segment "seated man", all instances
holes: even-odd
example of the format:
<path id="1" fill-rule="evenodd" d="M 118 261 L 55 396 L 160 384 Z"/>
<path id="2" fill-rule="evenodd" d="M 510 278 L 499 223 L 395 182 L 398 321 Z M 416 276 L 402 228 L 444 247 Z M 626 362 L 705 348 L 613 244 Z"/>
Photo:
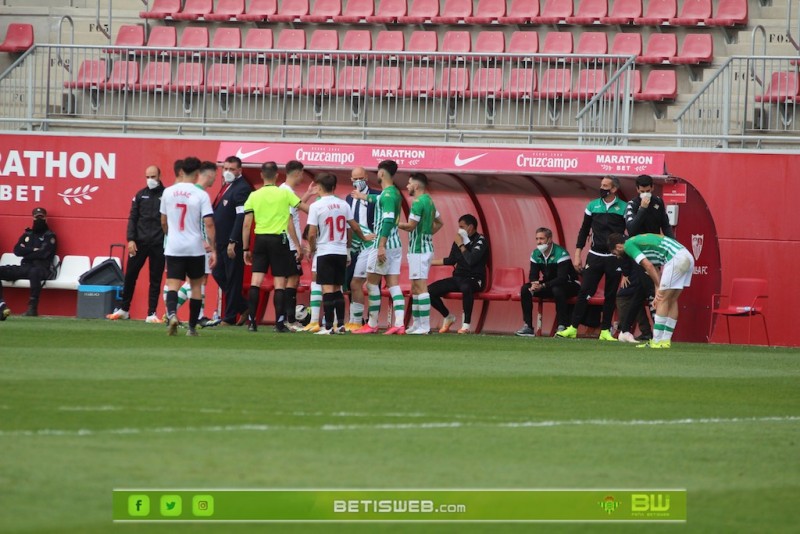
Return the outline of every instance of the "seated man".
<path id="1" fill-rule="evenodd" d="M 639 299 L 637 294 L 641 290 L 643 281 L 642 276 L 644 270 L 638 267 L 631 258 L 627 257 L 623 260 L 622 269 L 622 278 L 616 301 L 618 317 L 623 318 L 629 315 L 633 321 L 632 327 L 622 328 L 622 320 L 620 324 L 620 333 L 617 341 L 630 342 L 648 341 L 652 338 L 652 330 L 649 319 L 645 310 L 644 302 Z M 635 338 L 632 332 L 636 323 L 639 327 L 640 335 Z M 636 310 L 631 312 L 632 306 L 636 306 Z M 648 282 L 650 277 L 645 277 Z"/>
<path id="2" fill-rule="evenodd" d="M 20 279 L 30 279 L 30 296 L 28 308 L 24 316 L 38 316 L 38 300 L 45 280 L 55 278 L 55 270 L 53 266 L 53 259 L 56 253 L 56 235 L 49 229 L 46 219 L 47 214 L 45 208 L 38 207 L 33 210 L 33 224 L 31 228 L 26 228 L 14 248 L 14 254 L 22 258 L 21 265 L 5 266 L 0 267 L 0 280 L 14 281 Z M 10 315 L 10 311 L 3 299 L 2 285 L 0 283 L 0 320 L 4 320 Z"/>
<path id="3" fill-rule="evenodd" d="M 459 229 L 448 257 L 431 261 L 431 265 L 455 265 L 452 277 L 436 281 L 428 286 L 432 307 L 444 316 L 443 324 L 439 332 L 446 333 L 455 321 L 455 317 L 451 315 L 441 299 L 448 292 L 462 292 L 463 312 L 463 326 L 458 330 L 458 334 L 469 334 L 471 330 L 471 317 L 474 301 L 474 293 L 482 291 L 485 287 L 486 267 L 489 256 L 489 244 L 485 237 L 477 232 L 477 220 L 472 214 L 466 214 L 461 217 L 458 222 Z"/>
<path id="4" fill-rule="evenodd" d="M 532 337 L 536 335 L 532 320 L 533 298 L 551 298 L 555 300 L 558 326 L 558 331 L 565 329 L 569 322 L 567 299 L 574 297 L 578 293 L 580 286 L 568 252 L 552 240 L 552 229 L 541 227 L 536 230 L 535 237 L 537 245 L 531 256 L 529 282 L 521 287 L 521 302 L 524 325 L 514 334 L 520 336 Z"/>

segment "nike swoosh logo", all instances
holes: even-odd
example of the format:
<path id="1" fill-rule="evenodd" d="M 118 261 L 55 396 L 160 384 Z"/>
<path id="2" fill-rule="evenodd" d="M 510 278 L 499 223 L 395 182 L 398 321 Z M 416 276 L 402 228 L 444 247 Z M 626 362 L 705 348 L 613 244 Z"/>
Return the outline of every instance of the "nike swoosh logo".
<path id="1" fill-rule="evenodd" d="M 248 152 L 242 152 L 242 147 L 240 147 L 237 151 L 236 156 L 242 160 L 244 160 L 269 148 L 270 147 L 266 147 L 252 151 Z"/>
<path id="2" fill-rule="evenodd" d="M 475 156 L 462 159 L 459 152 L 455 157 L 454 162 L 455 166 L 460 167 L 467 165 L 472 162 L 477 160 L 487 155 L 488 153 L 479 154 Z"/>

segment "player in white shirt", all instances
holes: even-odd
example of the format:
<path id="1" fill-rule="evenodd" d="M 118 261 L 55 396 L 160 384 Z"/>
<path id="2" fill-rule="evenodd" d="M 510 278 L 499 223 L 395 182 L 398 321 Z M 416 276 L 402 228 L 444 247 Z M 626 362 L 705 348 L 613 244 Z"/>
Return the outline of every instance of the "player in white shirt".
<path id="1" fill-rule="evenodd" d="M 183 182 L 174 184 L 164 190 L 160 207 L 162 226 L 167 237 L 165 251 L 167 270 L 167 314 L 169 323 L 168 334 L 175 336 L 179 322 L 176 316 L 178 297 L 177 293 L 186 278 L 190 280 L 191 290 L 189 327 L 187 335 L 197 336 L 196 327 L 202 306 L 201 291 L 207 261 L 212 268 L 216 264 L 215 231 L 212 206 L 208 194 L 195 185 L 201 164 L 200 160 L 194 157 L 184 158 L 182 167 L 185 178 Z M 205 224 L 205 235 L 202 231 Z M 210 253 L 207 260 L 206 252 Z"/>
<path id="2" fill-rule="evenodd" d="M 320 199 L 310 206 L 308 218 L 309 231 L 308 238 L 310 251 L 317 261 L 317 283 L 322 286 L 323 296 L 323 306 L 326 328 L 316 332 L 323 335 L 345 333 L 344 323 L 345 304 L 342 288 L 345 279 L 352 230 L 364 241 L 371 241 L 375 236 L 365 236 L 353 218 L 352 210 L 346 202 L 333 194 L 338 180 L 333 174 L 323 173 L 316 177 Z M 335 314 L 338 326 L 333 326 Z"/>

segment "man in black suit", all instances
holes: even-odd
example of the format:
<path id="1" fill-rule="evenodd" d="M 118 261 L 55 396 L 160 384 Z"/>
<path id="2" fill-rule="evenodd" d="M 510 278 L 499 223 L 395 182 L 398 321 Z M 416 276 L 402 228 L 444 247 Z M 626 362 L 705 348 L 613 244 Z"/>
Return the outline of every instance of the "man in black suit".
<path id="1" fill-rule="evenodd" d="M 220 325 L 224 326 L 241 325 L 246 320 L 248 307 L 247 302 L 243 295 L 244 262 L 242 247 L 242 228 L 244 217 L 244 204 L 252 190 L 251 186 L 241 173 L 242 163 L 239 157 L 229 156 L 223 164 L 223 186 L 213 202 L 214 214 L 214 222 L 217 238 L 217 264 L 213 269 L 212 275 L 223 292 L 225 305 Z M 239 313 L 242 317 L 237 321 Z"/>

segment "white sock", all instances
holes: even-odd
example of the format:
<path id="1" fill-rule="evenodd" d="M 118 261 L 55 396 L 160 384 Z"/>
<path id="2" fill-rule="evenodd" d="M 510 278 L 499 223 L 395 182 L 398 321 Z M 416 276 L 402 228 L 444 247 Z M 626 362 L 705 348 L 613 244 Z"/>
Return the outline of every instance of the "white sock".
<path id="1" fill-rule="evenodd" d="M 380 289 L 378 285 L 368 284 L 367 283 L 368 293 L 368 301 L 369 305 L 368 312 L 368 323 L 370 327 L 377 328 L 378 325 L 381 301 Z"/>
<path id="2" fill-rule="evenodd" d="M 404 326 L 405 318 L 405 304 L 402 289 L 398 286 L 393 286 L 388 288 L 392 300 L 394 315 L 394 327 L 400 327 Z"/>

